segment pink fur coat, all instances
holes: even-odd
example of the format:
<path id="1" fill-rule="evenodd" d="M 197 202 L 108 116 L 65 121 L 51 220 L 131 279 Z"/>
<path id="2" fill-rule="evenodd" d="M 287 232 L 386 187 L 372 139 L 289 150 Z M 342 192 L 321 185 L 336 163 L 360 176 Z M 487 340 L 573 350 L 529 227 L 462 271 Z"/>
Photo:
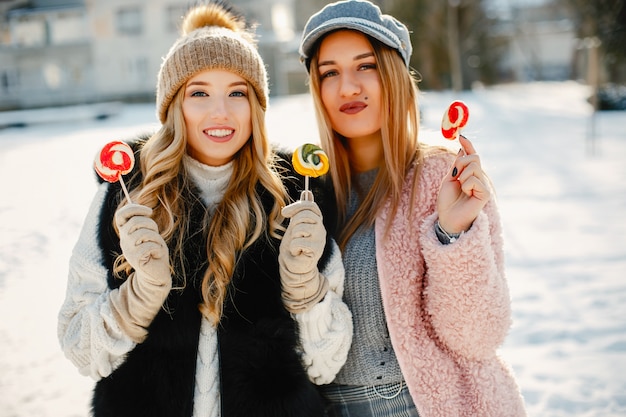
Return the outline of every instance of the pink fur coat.
<path id="1" fill-rule="evenodd" d="M 520 391 L 509 368 L 497 355 L 496 350 L 504 341 L 511 323 L 510 297 L 505 277 L 500 219 L 493 197 L 474 222 L 471 228 L 454 243 L 442 245 L 435 235 L 434 224 L 437 219 L 436 200 L 441 180 L 449 171 L 453 156 L 441 153 L 426 156 L 411 214 L 409 209 L 413 171 L 406 177 L 404 198 L 393 221 L 388 235 L 384 239 L 384 225 L 389 212 L 389 205 L 382 211 L 376 221 L 377 258 L 384 308 L 391 337 L 404 377 L 421 417 L 517 417 L 526 415 Z"/>

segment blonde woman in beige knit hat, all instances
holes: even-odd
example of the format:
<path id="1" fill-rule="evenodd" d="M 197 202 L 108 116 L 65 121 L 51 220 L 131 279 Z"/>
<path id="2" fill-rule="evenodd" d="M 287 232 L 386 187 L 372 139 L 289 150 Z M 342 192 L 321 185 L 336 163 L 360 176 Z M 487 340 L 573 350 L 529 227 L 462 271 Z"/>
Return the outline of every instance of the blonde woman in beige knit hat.
<path id="1" fill-rule="evenodd" d="M 71 257 L 66 299 L 59 314 L 59 339 L 66 355 L 82 373 L 96 380 L 92 406 L 94 416 L 208 417 L 293 416 L 323 416 L 323 406 L 315 385 L 329 383 L 344 363 L 352 336 L 351 314 L 342 301 L 343 269 L 336 244 L 326 234 L 319 206 L 311 201 L 289 202 L 299 194 L 302 182 L 291 174 L 291 166 L 269 148 L 264 126 L 268 97 L 266 70 L 245 22 L 221 2 L 193 7 L 184 20 L 183 33 L 163 60 L 157 84 L 157 114 L 163 126 L 153 135 L 133 141 L 137 163 L 127 178 L 131 201 L 124 197 L 119 183 L 101 182 Z M 287 203 L 289 209 L 283 218 L 280 211 Z"/>

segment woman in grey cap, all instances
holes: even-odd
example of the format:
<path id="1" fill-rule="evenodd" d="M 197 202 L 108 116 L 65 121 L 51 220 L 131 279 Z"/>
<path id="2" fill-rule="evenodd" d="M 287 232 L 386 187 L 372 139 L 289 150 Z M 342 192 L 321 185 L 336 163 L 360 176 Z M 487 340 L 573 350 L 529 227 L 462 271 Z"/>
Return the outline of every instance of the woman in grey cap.
<path id="1" fill-rule="evenodd" d="M 417 102 L 418 90 L 408 65 L 412 49 L 406 26 L 368 1 L 354 0 L 329 4 L 309 19 L 302 36 L 300 53 L 310 77 L 309 83 L 316 110 L 321 144 L 331 160 L 332 195 L 337 199 L 335 212 L 323 216 L 336 216 L 337 228 L 330 231 L 340 244 L 346 274 L 344 298 L 353 313 L 354 337 L 347 361 L 332 383 L 322 387 L 330 416 L 515 417 L 526 415 L 520 391 L 509 367 L 497 356 L 496 349 L 503 343 L 511 323 L 510 298 L 504 270 L 503 245 L 499 215 L 487 177 L 472 143 L 462 136 L 459 154 L 421 144 L 418 139 L 419 113 Z"/>
<path id="2" fill-rule="evenodd" d="M 315 385 L 331 381 L 345 360 L 352 335 L 351 314 L 342 301 L 343 269 L 337 245 L 328 238 L 316 201 L 300 201 L 284 206 L 300 195 L 301 181 L 290 181 L 279 175 L 292 167 L 271 150 L 264 125 L 269 86 L 264 65 L 251 32 L 240 17 L 221 1 L 193 6 L 183 20 L 183 33 L 165 57 L 158 75 L 156 108 L 161 127 L 151 135 L 133 140 L 137 164 L 127 178 L 130 197 L 125 197 L 119 182 L 110 183 L 101 181 L 70 260 L 66 298 L 59 314 L 58 333 L 63 351 L 82 373 L 96 380 L 91 413 L 94 417 L 288 417 L 324 417 L 323 400 Z"/>

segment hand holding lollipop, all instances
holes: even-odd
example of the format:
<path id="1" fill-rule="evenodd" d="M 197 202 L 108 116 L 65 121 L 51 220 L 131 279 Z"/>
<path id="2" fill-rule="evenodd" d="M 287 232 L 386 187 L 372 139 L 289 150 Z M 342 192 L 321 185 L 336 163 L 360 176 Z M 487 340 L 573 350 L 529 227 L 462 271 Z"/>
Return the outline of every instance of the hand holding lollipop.
<path id="1" fill-rule="evenodd" d="M 135 160 L 133 151 L 126 143 L 119 141 L 113 141 L 106 144 L 95 158 L 94 167 L 99 176 L 106 181 L 112 183 L 119 180 L 128 201 L 131 202 L 130 196 L 123 180 L 122 176 L 130 172 L 133 168 Z"/>
<path id="2" fill-rule="evenodd" d="M 441 132 L 445 138 L 451 140 L 455 140 L 467 123 L 469 116 L 469 111 L 467 105 L 461 101 L 455 101 L 450 104 L 442 119 Z"/>
<path id="3" fill-rule="evenodd" d="M 313 201 L 313 195 L 309 189 L 309 177 L 318 177 L 328 172 L 329 168 L 329 159 L 325 152 L 318 146 L 313 144 L 307 143 L 297 148 L 294 152 L 292 157 L 292 161 L 294 168 L 297 172 L 305 177 L 305 188 L 301 195 L 301 200 Z"/>

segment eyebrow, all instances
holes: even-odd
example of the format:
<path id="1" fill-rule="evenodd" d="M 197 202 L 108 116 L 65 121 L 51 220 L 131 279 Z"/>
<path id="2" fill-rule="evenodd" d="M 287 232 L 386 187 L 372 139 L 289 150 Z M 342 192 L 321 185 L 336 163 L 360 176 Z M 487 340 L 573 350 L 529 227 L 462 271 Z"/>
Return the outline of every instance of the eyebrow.
<path id="1" fill-rule="evenodd" d="M 368 52 L 361 54 L 357 55 L 352 59 L 355 61 L 374 56 L 374 52 Z M 333 60 L 325 60 L 327 61 L 322 61 L 318 62 L 318 67 L 320 67 L 326 65 L 332 65 L 337 63 Z"/>
<path id="2" fill-rule="evenodd" d="M 192 81 L 187 84 L 186 87 L 195 86 L 209 86 L 212 84 L 204 81 Z M 247 83 L 244 81 L 236 81 L 230 84 L 229 83 L 229 87 L 240 86 L 240 85 L 247 86 Z"/>

